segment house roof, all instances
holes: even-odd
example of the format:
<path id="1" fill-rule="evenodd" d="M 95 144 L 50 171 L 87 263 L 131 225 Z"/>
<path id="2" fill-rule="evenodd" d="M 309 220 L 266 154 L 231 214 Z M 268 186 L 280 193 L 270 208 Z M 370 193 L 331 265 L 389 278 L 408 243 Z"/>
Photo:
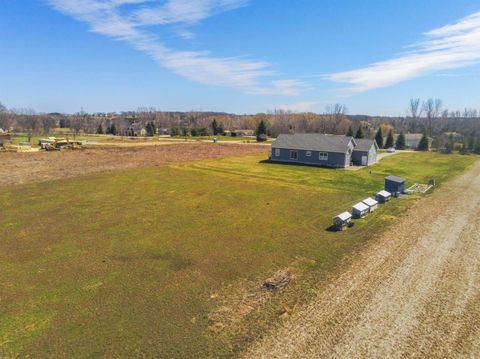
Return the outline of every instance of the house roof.
<path id="1" fill-rule="evenodd" d="M 374 206 L 378 204 L 378 202 L 372 198 L 368 197 L 370 198 L 368 198 L 362 201 L 365 204 L 370 207 Z"/>
<path id="2" fill-rule="evenodd" d="M 272 145 L 273 148 L 307 150 L 331 152 L 346 153 L 348 149 L 348 145 L 352 141 L 356 144 L 355 140 L 351 137 L 335 135 L 321 134 L 280 134 Z"/>
<path id="3" fill-rule="evenodd" d="M 369 209 L 369 206 L 368 206 L 362 202 L 360 202 L 351 207 L 358 211 L 362 212 Z"/>
<path id="4" fill-rule="evenodd" d="M 378 149 L 378 146 L 375 140 L 367 139 L 355 139 L 355 142 L 357 145 L 354 150 L 357 151 L 363 151 L 367 152 L 372 148 L 370 147 L 375 146 L 376 149 Z"/>
<path id="5" fill-rule="evenodd" d="M 347 212 L 344 212 L 339 215 L 333 218 L 336 219 L 337 219 L 337 218 L 341 220 L 341 221 L 345 221 L 351 218 L 352 218 L 352 217 L 351 213 Z"/>
<path id="6" fill-rule="evenodd" d="M 400 183 L 404 183 L 405 181 L 405 179 L 397 176 L 389 176 L 384 179 L 387 180 L 391 182 Z"/>
<path id="7" fill-rule="evenodd" d="M 387 191 L 383 190 L 380 191 L 376 194 L 378 195 L 386 198 L 387 197 L 391 197 L 391 193 Z"/>

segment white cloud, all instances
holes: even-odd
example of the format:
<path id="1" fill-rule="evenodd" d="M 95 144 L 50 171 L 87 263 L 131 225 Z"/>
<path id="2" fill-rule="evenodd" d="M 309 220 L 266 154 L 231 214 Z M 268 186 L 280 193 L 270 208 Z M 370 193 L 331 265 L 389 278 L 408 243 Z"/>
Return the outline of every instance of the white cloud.
<path id="1" fill-rule="evenodd" d="M 335 73 L 325 76 L 329 80 L 350 84 L 348 91 L 359 92 L 385 87 L 432 72 L 459 68 L 480 63 L 480 11 L 460 20 L 456 23 L 432 30 L 424 34 L 425 40 L 411 46 L 411 51 L 401 54 L 395 58 L 388 60 L 374 63 L 366 67 L 350 71 Z"/>
<path id="2" fill-rule="evenodd" d="M 290 111 L 295 113 L 308 112 L 314 112 L 315 108 L 318 103 L 319 102 L 307 101 L 303 101 L 305 102 L 300 102 L 288 104 L 278 105 L 272 107 L 274 108 L 286 111 Z"/>
<path id="3" fill-rule="evenodd" d="M 273 94 L 285 96 L 291 96 L 298 95 L 306 89 L 305 84 L 299 80 L 285 79 L 272 79 L 277 76 L 268 63 L 253 60 L 242 57 L 234 57 L 224 58 L 212 56 L 206 51 L 180 51 L 169 47 L 159 40 L 157 36 L 146 28 L 153 26 L 164 26 L 169 24 L 182 25 L 180 35 L 184 38 L 193 38 L 193 33 L 184 28 L 216 14 L 244 6 L 248 0 L 169 0 L 165 1 L 153 0 L 47 0 L 49 4 L 59 11 L 89 25 L 91 31 L 128 43 L 135 48 L 148 54 L 162 66 L 177 74 L 199 83 L 237 88 L 249 93 L 260 94 Z"/>
<path id="4" fill-rule="evenodd" d="M 141 23 L 147 25 L 162 25 L 176 23 L 187 23 L 191 24 L 196 23 L 204 19 L 217 14 L 239 8 L 246 5 L 247 0 L 169 0 L 159 6 L 151 8 L 143 8 L 134 12 L 134 18 Z"/>

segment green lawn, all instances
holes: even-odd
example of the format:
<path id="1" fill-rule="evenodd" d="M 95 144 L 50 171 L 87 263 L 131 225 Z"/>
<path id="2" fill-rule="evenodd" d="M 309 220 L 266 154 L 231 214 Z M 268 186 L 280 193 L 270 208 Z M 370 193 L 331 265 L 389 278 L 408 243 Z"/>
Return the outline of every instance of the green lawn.
<path id="1" fill-rule="evenodd" d="M 434 178 L 440 183 L 461 172 L 475 161 L 477 157 L 418 153 L 404 153 L 384 159 L 380 165 L 358 171 L 331 170 L 319 168 L 262 163 L 259 156 L 230 158 L 152 169 L 114 172 L 73 179 L 4 188 L 0 192 L 0 301 L 0 357 L 167 357 L 230 357 L 275 322 L 279 322 L 278 309 L 283 303 L 291 307 L 306 300 L 321 286 L 326 275 L 336 268 L 342 258 L 388 227 L 415 199 L 396 199 L 346 232 L 334 233 L 326 231 L 333 215 L 382 188 L 384 175 L 391 174 L 405 176 L 411 184 Z M 236 301 L 235 293 L 270 276 L 277 270 L 290 266 L 298 276 L 290 286 L 231 327 L 212 329 L 211 313 L 220 307 Z"/>

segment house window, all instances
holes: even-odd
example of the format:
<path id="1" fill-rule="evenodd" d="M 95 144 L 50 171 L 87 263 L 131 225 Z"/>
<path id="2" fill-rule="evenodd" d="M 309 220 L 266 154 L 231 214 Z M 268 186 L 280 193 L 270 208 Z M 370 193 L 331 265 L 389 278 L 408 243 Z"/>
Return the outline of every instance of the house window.
<path id="1" fill-rule="evenodd" d="M 280 149 L 276 148 L 278 149 L 275 149 L 275 156 L 278 157 L 280 156 L 280 151 L 281 153 Z"/>
<path id="2" fill-rule="evenodd" d="M 326 152 L 319 152 L 319 160 L 323 161 L 327 161 L 328 159 L 328 153 Z"/>
<path id="3" fill-rule="evenodd" d="M 290 151 L 290 159 L 293 160 L 298 160 L 298 152 L 296 151 Z"/>
<path id="4" fill-rule="evenodd" d="M 306 151 L 306 157 L 311 157 L 312 153 L 311 151 Z"/>

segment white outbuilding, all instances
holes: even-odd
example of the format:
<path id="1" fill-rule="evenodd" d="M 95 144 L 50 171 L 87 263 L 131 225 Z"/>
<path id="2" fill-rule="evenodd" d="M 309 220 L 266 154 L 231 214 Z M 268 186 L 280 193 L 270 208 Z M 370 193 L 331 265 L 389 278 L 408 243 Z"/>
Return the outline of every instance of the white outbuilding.
<path id="1" fill-rule="evenodd" d="M 342 230 L 346 228 L 351 222 L 352 218 L 352 214 L 351 214 L 348 212 L 344 212 L 333 218 L 333 224 L 336 230 Z"/>
<path id="2" fill-rule="evenodd" d="M 384 190 L 382 190 L 376 194 L 376 200 L 380 203 L 385 203 L 389 201 L 390 201 L 392 195 L 391 194 L 391 193 Z"/>
<path id="3" fill-rule="evenodd" d="M 370 213 L 376 210 L 378 206 L 378 201 L 374 200 L 374 199 L 370 197 L 362 201 L 363 203 L 369 207 L 369 211 Z"/>
<path id="4" fill-rule="evenodd" d="M 352 213 L 353 217 L 358 218 L 362 218 L 366 216 L 369 212 L 369 206 L 362 202 L 360 202 L 352 206 Z"/>

